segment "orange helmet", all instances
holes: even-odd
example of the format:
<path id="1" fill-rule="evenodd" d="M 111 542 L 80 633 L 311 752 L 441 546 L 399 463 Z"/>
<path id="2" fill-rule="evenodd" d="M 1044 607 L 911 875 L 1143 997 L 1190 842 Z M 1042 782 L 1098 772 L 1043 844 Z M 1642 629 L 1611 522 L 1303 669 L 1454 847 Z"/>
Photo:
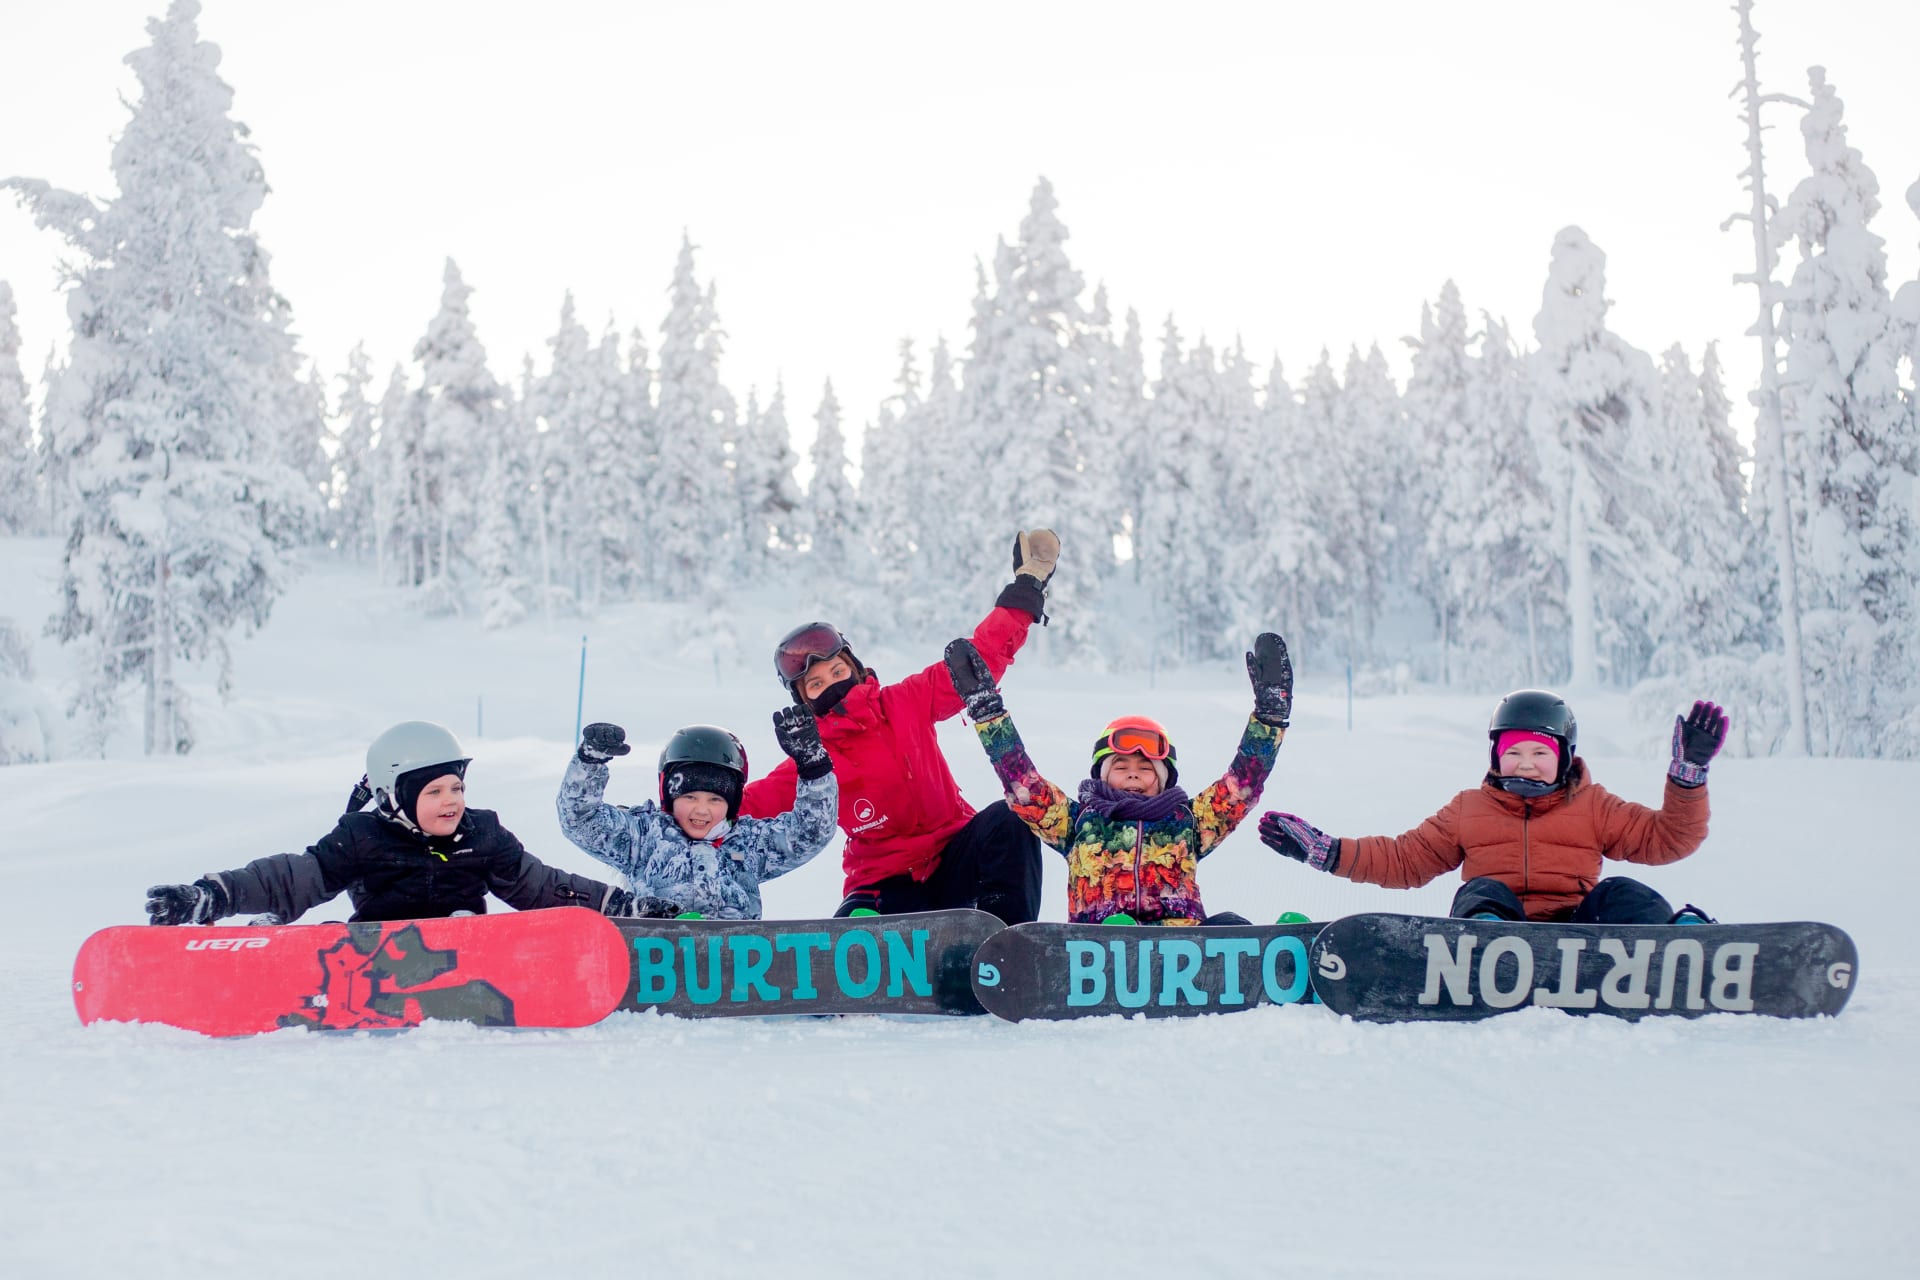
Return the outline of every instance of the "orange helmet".
<path id="1" fill-rule="evenodd" d="M 1165 785 L 1171 787 L 1177 783 L 1177 755 L 1165 728 L 1153 719 L 1142 716 L 1123 716 L 1109 723 L 1094 744 L 1091 775 L 1096 780 L 1102 780 L 1104 762 L 1114 755 L 1137 754 L 1166 767 Z"/>

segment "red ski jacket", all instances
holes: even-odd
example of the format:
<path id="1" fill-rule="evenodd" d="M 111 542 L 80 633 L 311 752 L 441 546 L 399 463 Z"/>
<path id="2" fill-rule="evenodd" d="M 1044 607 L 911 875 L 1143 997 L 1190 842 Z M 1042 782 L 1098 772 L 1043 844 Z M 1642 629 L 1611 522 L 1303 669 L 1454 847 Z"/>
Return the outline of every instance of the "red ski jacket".
<path id="1" fill-rule="evenodd" d="M 831 756 L 839 786 L 839 826 L 848 835 L 843 854 L 846 893 L 904 873 L 924 881 L 937 867 L 944 844 L 975 814 L 960 792 L 938 744 L 935 725 L 964 709 L 942 660 L 896 683 L 884 686 L 871 674 L 818 722 L 821 737 Z M 996 606 L 974 630 L 971 639 L 998 681 L 1024 642 L 1033 619 L 1022 610 Z M 767 819 L 789 810 L 794 803 L 797 777 L 792 760 L 782 760 L 767 776 L 745 787 L 740 813 Z"/>

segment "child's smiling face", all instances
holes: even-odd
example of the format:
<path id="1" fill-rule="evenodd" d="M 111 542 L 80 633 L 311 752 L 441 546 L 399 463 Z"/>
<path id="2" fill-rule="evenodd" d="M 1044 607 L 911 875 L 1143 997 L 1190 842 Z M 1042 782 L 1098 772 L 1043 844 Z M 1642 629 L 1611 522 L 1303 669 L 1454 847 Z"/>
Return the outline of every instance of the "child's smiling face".
<path id="1" fill-rule="evenodd" d="M 1109 785 L 1118 790 L 1145 797 L 1156 796 L 1161 790 L 1161 782 L 1153 761 L 1137 753 L 1112 755 L 1106 769 L 1106 780 Z"/>
<path id="2" fill-rule="evenodd" d="M 1558 769 L 1558 754 L 1555 749 L 1538 741 L 1524 740 L 1513 743 L 1500 755 L 1500 771 L 1502 776 L 1517 777 L 1550 783 L 1556 780 Z"/>

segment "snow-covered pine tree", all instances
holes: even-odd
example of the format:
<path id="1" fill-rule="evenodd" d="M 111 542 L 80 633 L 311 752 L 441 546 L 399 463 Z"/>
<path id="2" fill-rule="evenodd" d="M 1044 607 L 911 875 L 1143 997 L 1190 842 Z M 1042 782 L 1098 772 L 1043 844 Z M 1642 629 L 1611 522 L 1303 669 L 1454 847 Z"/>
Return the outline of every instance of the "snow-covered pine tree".
<path id="1" fill-rule="evenodd" d="M 1013 280 L 1020 264 L 1016 249 L 998 237 L 991 278 L 977 261 L 968 354 L 960 369 L 960 394 L 947 431 L 928 440 L 927 472 L 931 485 L 927 501 L 943 526 L 926 540 L 934 581 L 951 582 L 973 607 L 1007 563 L 1002 554 L 1011 534 L 1012 496 L 994 493 L 987 481 L 1005 462 L 1015 429 L 1011 407 L 1023 390 L 1008 385 L 1015 327 L 1020 323 Z"/>
<path id="2" fill-rule="evenodd" d="M 1145 500 L 1136 554 L 1146 557 L 1139 576 L 1151 602 L 1155 643 L 1151 660 L 1216 658 L 1230 651 L 1227 643 L 1237 621 L 1232 601 L 1219 590 L 1223 574 L 1222 556 L 1230 538 L 1222 503 L 1227 469 L 1220 427 L 1223 417 L 1221 379 L 1212 350 L 1203 337 L 1188 354 L 1171 314 L 1163 328 L 1161 370 L 1146 418 L 1147 462 L 1155 481 Z"/>
<path id="3" fill-rule="evenodd" d="M 735 454 L 735 492 L 740 502 L 741 536 L 740 573 L 749 581 L 765 580 L 793 546 L 793 522 L 803 499 L 794 474 L 798 461 L 786 416 L 783 384 L 777 383 L 770 403 L 762 410 L 756 393 L 750 392 Z"/>
<path id="4" fill-rule="evenodd" d="M 336 446 L 332 458 L 330 538 L 341 554 L 362 560 L 372 551 L 375 539 L 373 494 L 376 462 L 374 446 L 376 418 L 375 407 L 366 396 L 373 377 L 364 343 L 355 345 L 348 355 L 346 371 L 336 376 L 341 385 L 333 416 Z"/>
<path id="5" fill-rule="evenodd" d="M 103 747 L 125 681 L 144 685 L 144 740 L 148 753 L 184 753 L 194 742 L 176 661 L 218 657 L 223 692 L 230 676 L 225 637 L 234 625 L 264 623 L 288 575 L 291 545 L 317 515 L 316 494 L 280 457 L 278 444 L 294 427 L 284 417 L 304 400 L 285 303 L 274 290 L 251 221 L 267 190 L 245 127 L 231 118 L 232 90 L 217 77 L 218 50 L 198 39 L 196 0 L 173 0 L 166 17 L 148 22 L 151 44 L 127 56 L 141 89 L 111 156 L 118 194 L 103 204 L 37 180 L 8 180 L 42 226 L 58 230 L 81 255 L 71 269 L 69 307 L 75 329 L 49 438 L 63 451 L 74 498 L 54 634 L 90 650 L 76 705 L 86 746 Z"/>
<path id="6" fill-rule="evenodd" d="M 1685 672 L 1699 656 L 1724 653 L 1757 629 L 1756 583 L 1745 575 L 1751 563 L 1750 530 L 1745 518 L 1740 446 L 1726 424 L 1724 392 L 1710 405 L 1704 374 L 1696 374 L 1684 349 L 1677 342 L 1661 356 L 1658 387 L 1650 422 L 1649 468 L 1662 484 L 1660 514 L 1664 538 L 1678 550 L 1673 577 L 1655 580 L 1656 595 L 1650 613 L 1650 638 L 1656 649 L 1655 674 Z"/>
<path id="7" fill-rule="evenodd" d="M 1146 421 L 1148 408 L 1143 332 L 1137 309 L 1128 308 L 1121 337 L 1108 355 L 1107 376 L 1102 385 L 1103 397 L 1097 408 L 1098 421 L 1106 428 L 1113 461 L 1113 487 L 1121 508 L 1133 581 L 1139 582 L 1142 562 L 1136 549 L 1141 533 L 1141 516 L 1152 478 L 1148 470 Z"/>
<path id="8" fill-rule="evenodd" d="M 925 394 L 901 419 L 901 431 L 912 443 L 918 490 L 908 512 L 914 553 L 912 578 L 919 582 L 965 584 L 979 572 L 982 549 L 991 545 L 992 537 L 981 522 L 976 486 L 978 478 L 977 443 L 963 422 L 963 397 L 951 351 L 943 336 L 931 348 Z M 917 591 L 900 603 L 900 629 L 909 634 L 963 634 L 979 616 L 980 600 L 964 590 Z"/>
<path id="9" fill-rule="evenodd" d="M 1476 570 L 1454 561 L 1464 547 L 1443 503 L 1459 500 L 1462 482 L 1479 482 L 1483 476 L 1451 478 L 1445 469 L 1473 448 L 1466 438 L 1487 428 L 1468 419 L 1469 325 L 1457 285 L 1448 278 L 1433 305 L 1423 303 L 1419 336 L 1404 339 L 1412 349 L 1411 370 L 1402 402 L 1407 428 L 1404 449 L 1408 487 L 1399 522 L 1403 560 L 1410 568 L 1413 588 L 1433 611 L 1440 643 L 1439 677 L 1443 683 L 1452 684 L 1451 658 L 1462 599 L 1459 576 Z"/>
<path id="10" fill-rule="evenodd" d="M 723 337 L 710 293 L 701 291 L 694 274 L 694 247 L 684 235 L 670 291 L 670 309 L 663 323 L 659 354 L 657 426 L 660 453 L 649 487 L 649 531 L 662 592 L 668 599 L 694 599 L 714 593 L 733 558 L 739 516 L 727 468 L 726 445 L 734 414 L 732 399 L 721 384 L 718 367 Z"/>
<path id="11" fill-rule="evenodd" d="M 1259 604 L 1261 628 L 1277 628 L 1287 638 L 1299 664 L 1310 655 L 1307 622 L 1319 585 L 1336 575 L 1322 532 L 1312 521 L 1313 502 L 1301 464 L 1300 407 L 1277 355 L 1268 370 L 1259 411 L 1254 454 L 1235 461 L 1236 471 L 1246 473 L 1247 523 L 1240 541 L 1250 598 Z"/>
<path id="12" fill-rule="evenodd" d="M 806 514 L 811 571 L 822 581 L 838 581 L 858 577 L 862 570 L 858 533 L 862 524 L 857 497 L 849 476 L 846 440 L 841 425 L 841 409 L 829 378 L 815 416 L 817 431 L 810 453 L 813 472 L 807 493 Z"/>
<path id="13" fill-rule="evenodd" d="M 1347 489 L 1346 503 L 1354 514 L 1348 538 L 1334 545 L 1334 553 L 1343 560 L 1349 585 L 1345 601 L 1359 656 L 1374 659 L 1376 633 L 1400 557 L 1395 554 L 1399 540 L 1398 513 L 1405 511 L 1411 460 L 1399 396 L 1382 353 L 1376 343 L 1363 358 L 1356 347 L 1350 348 L 1337 412 L 1339 456 Z"/>
<path id="14" fill-rule="evenodd" d="M 1349 556 L 1341 549 L 1359 534 L 1354 526 L 1362 517 L 1352 503 L 1344 456 L 1346 445 L 1340 434 L 1342 389 L 1325 347 L 1299 387 L 1294 446 L 1290 451 L 1303 499 L 1302 512 L 1308 525 L 1320 533 L 1327 550 L 1324 572 L 1303 582 L 1302 637 L 1341 663 L 1356 656 L 1347 600 L 1352 588 Z"/>
<path id="15" fill-rule="evenodd" d="M 1674 560 L 1671 547 L 1662 539 L 1642 449 L 1653 379 L 1651 360 L 1606 328 L 1605 256 L 1579 227 L 1567 227 L 1556 236 L 1541 308 L 1533 324 L 1539 347 L 1533 354 L 1531 412 L 1537 436 L 1558 446 L 1552 469 L 1564 478 L 1561 525 L 1567 540 L 1570 683 L 1590 688 L 1601 680 L 1601 641 L 1605 641 L 1614 679 L 1630 678 L 1645 659 L 1645 614 L 1656 580 Z"/>
<path id="16" fill-rule="evenodd" d="M 568 514 L 582 578 L 581 601 L 590 612 L 609 600 L 628 598 L 642 578 L 638 545 L 646 515 L 640 501 L 644 478 L 635 468 L 641 451 L 637 437 L 639 424 L 626 417 L 627 397 L 618 336 L 611 322 L 581 370 L 584 379 L 575 389 L 580 430 L 574 459 L 575 477 Z"/>
<path id="17" fill-rule="evenodd" d="M 998 456 L 989 455 L 989 465 L 1006 483 L 980 485 L 976 497 L 1008 529 L 1047 526 L 1057 531 L 1072 569 L 1049 587 L 1058 617 L 1052 632 L 1072 650 L 1096 655 L 1100 644 L 1097 598 L 1113 567 L 1113 536 L 1120 532 L 1119 501 L 1104 431 L 1095 416 L 1099 361 L 1081 297 L 1085 284 L 1065 252 L 1068 230 L 1060 220 L 1052 186 L 1044 176 L 1037 181 L 1019 231 L 1011 279 L 998 304 L 1006 324 L 991 356 L 1000 363 L 995 377 L 1006 428 Z"/>
<path id="18" fill-rule="evenodd" d="M 575 604 L 584 598 L 586 570 L 585 532 L 592 522 L 584 509 L 587 485 L 584 449 L 594 396 L 590 386 L 594 376 L 590 334 L 578 320 L 570 290 L 564 295 L 557 329 L 547 344 L 551 353 L 548 371 L 529 384 L 527 400 L 535 436 L 532 452 L 535 482 L 532 509 L 540 520 L 535 529 L 543 597 L 550 606 L 556 594 Z"/>
<path id="19" fill-rule="evenodd" d="M 1920 700 L 1920 640 L 1915 637 L 1913 488 L 1917 453 L 1911 418 L 1901 397 L 1882 239 L 1868 228 L 1879 206 L 1877 181 L 1846 137 L 1842 103 L 1820 66 L 1809 74 L 1813 103 L 1801 122 L 1810 174 L 1797 185 L 1772 225 L 1777 244 L 1795 239 L 1801 260 L 1780 295 L 1784 361 L 1781 395 L 1789 465 L 1797 468 L 1797 520 L 1814 746 L 1833 754 L 1878 754 L 1883 734 Z"/>
<path id="20" fill-rule="evenodd" d="M 416 588 L 426 581 L 429 539 L 420 483 L 420 441 L 423 410 L 421 394 L 412 388 L 405 367 L 395 363 L 377 411 L 378 431 L 371 486 L 374 551 L 379 580 Z"/>
<path id="21" fill-rule="evenodd" d="M 859 495 L 862 537 L 873 556 L 865 593 L 874 625 L 889 620 L 901 623 L 901 608 L 916 594 L 911 590 L 915 569 L 915 507 L 919 500 L 920 469 L 913 432 L 921 397 L 920 377 L 912 339 L 901 339 L 894 394 L 884 402 L 862 436 Z"/>
<path id="22" fill-rule="evenodd" d="M 41 527 L 46 508 L 40 494 L 40 453 L 34 446 L 26 383 L 17 358 L 21 342 L 16 322 L 16 309 L 10 284 L 0 279 L 0 533 L 36 533 Z"/>
<path id="23" fill-rule="evenodd" d="M 424 597 L 428 609 L 441 612 L 463 611 L 463 576 L 475 561 L 469 541 L 480 520 L 483 482 L 488 459 L 502 446 L 504 390 L 488 369 L 486 353 L 471 318 L 468 300 L 472 293 L 453 258 L 445 260 L 441 306 L 412 353 L 421 367 L 421 392 L 424 398 L 419 464 L 415 482 L 429 541 Z"/>
<path id="24" fill-rule="evenodd" d="M 638 586 L 650 590 L 656 583 L 657 559 L 649 536 L 657 518 L 651 507 L 660 459 L 659 427 L 654 398 L 654 372 L 644 330 L 637 324 L 630 331 L 621 392 L 621 412 L 631 453 L 628 463 L 635 483 L 631 498 L 635 505 L 633 528 L 638 539 L 637 554 Z"/>

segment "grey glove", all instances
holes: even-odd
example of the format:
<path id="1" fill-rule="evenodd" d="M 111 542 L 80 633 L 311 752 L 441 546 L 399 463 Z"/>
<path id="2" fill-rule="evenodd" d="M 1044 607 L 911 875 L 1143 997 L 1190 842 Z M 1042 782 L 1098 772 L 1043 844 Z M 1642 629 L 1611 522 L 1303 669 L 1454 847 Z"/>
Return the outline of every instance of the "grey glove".
<path id="1" fill-rule="evenodd" d="M 604 722 L 596 722 L 585 727 L 577 754 L 580 759 L 588 763 L 605 763 L 612 758 L 629 754 L 632 748 L 626 741 L 625 731 L 621 726 Z"/>
<path id="2" fill-rule="evenodd" d="M 969 718 L 976 722 L 993 719 L 1005 714 L 1004 703 L 997 689 L 991 670 L 970 640 L 963 638 L 949 642 L 944 652 L 944 659 L 955 691 L 965 704 Z"/>

